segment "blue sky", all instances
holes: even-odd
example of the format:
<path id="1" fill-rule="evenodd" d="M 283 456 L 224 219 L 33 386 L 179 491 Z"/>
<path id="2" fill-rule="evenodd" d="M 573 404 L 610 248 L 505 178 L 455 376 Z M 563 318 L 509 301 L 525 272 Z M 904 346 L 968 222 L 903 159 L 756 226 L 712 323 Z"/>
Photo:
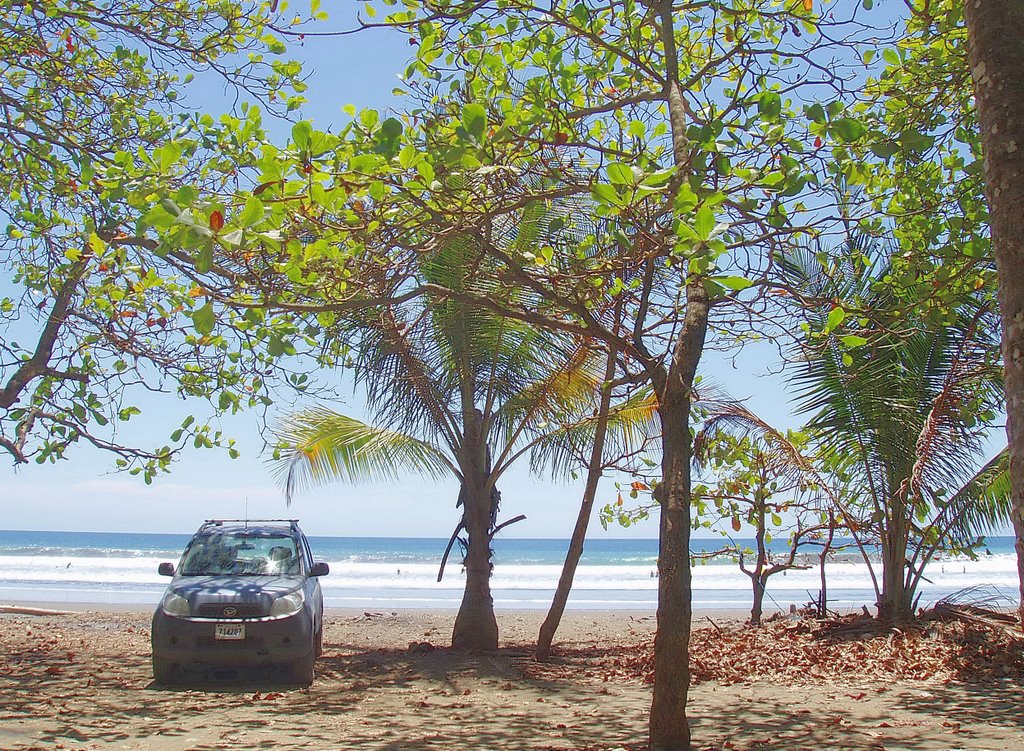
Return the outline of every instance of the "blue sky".
<path id="1" fill-rule="evenodd" d="M 290 510 L 260 454 L 262 447 L 257 416 L 244 414 L 223 419 L 221 429 L 238 440 L 243 457 L 232 461 L 219 451 L 189 452 L 176 464 L 172 473 L 147 486 L 139 479 L 112 472 L 114 457 L 83 446 L 70 453 L 70 459 L 59 464 L 0 469 L 4 500 L 3 528 L 22 529 L 164 532 L 189 532 L 209 517 L 300 517 L 308 534 L 323 535 L 448 537 L 458 519 L 455 505 L 458 489 L 454 481 L 436 482 L 413 476 L 400 483 L 329 486 L 298 495 Z M 309 103 L 302 114 L 322 128 L 343 122 L 345 104 L 386 109 L 398 105 L 391 93 L 411 49 L 405 36 L 376 30 L 340 38 L 307 37 L 303 46 L 292 50 L 309 71 Z M 502 520 L 523 512 L 528 518 L 505 532 L 510 537 L 568 537 L 575 519 L 583 484 L 531 478 L 524 467 L 509 474 L 499 486 L 503 494 Z M 781 428 L 795 425 L 782 379 L 766 373 L 775 363 L 771 347 L 755 347 L 735 361 L 711 352 L 705 359 L 703 374 L 738 398 L 748 398 L 751 409 Z M 187 405 L 169 396 L 147 400 L 140 423 L 125 432 L 145 445 L 159 445 L 188 411 Z M 231 105 L 222 86 L 206 83 L 191 103 L 215 113 Z M 606 533 L 593 521 L 593 535 L 657 537 L 657 520 L 653 519 L 629 530 L 613 527 Z M 597 505 L 613 501 L 616 491 L 609 481 L 602 486 Z M 358 414 L 361 410 L 357 394 L 339 408 Z M 283 122 L 274 128 L 283 138 L 290 126 Z"/>

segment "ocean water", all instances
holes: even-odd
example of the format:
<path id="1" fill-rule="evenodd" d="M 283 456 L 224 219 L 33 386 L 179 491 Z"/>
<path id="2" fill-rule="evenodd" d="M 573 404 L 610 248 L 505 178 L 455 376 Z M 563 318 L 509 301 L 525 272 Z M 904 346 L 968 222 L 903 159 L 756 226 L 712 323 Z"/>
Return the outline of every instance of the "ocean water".
<path id="1" fill-rule="evenodd" d="M 190 535 L 164 534 L 0 531 L 0 602 L 47 602 L 156 605 L 168 580 L 156 573 L 162 560 L 176 563 Z M 425 538 L 310 537 L 315 556 L 330 563 L 331 574 L 322 581 L 327 606 L 380 610 L 400 608 L 457 609 L 464 584 L 458 545 L 453 549 L 442 582 L 437 582 L 439 563 L 448 540 Z M 576 575 L 569 607 L 576 609 L 625 609 L 654 612 L 657 598 L 657 540 L 591 538 Z M 568 541 L 555 539 L 499 539 L 494 542 L 495 556 L 492 589 L 498 609 L 547 609 L 557 582 Z M 983 587 L 1007 606 L 1017 602 L 1018 585 L 1012 537 L 993 537 L 976 561 L 963 558 L 937 560 L 930 564 L 920 589 L 922 606 L 969 587 Z M 715 559 L 693 567 L 693 607 L 701 611 L 749 609 L 752 585 L 733 560 Z M 838 611 L 874 605 L 875 597 L 867 567 L 855 551 L 847 551 L 826 564 L 830 606 Z M 817 597 L 820 571 L 815 567 L 772 576 L 766 592 L 765 610 L 801 605 Z M 693 539 L 690 552 L 697 554 L 721 548 L 723 539 Z"/>

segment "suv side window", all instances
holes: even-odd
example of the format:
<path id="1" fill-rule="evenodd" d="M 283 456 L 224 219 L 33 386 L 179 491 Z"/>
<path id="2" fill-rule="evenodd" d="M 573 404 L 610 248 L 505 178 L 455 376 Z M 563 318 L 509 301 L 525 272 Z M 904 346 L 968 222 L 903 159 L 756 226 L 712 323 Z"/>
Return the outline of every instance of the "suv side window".
<path id="1" fill-rule="evenodd" d="M 306 571 L 308 572 L 311 568 L 313 564 L 313 559 L 310 547 L 307 538 L 303 535 L 301 538 L 301 545 L 306 563 Z"/>

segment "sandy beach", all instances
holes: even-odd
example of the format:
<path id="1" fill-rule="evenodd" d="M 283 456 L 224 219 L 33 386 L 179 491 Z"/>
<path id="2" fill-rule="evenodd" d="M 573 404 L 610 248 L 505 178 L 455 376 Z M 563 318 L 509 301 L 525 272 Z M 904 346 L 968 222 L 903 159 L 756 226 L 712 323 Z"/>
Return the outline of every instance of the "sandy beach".
<path id="1" fill-rule="evenodd" d="M 272 674 L 211 675 L 193 684 L 165 688 L 154 684 L 150 675 L 149 613 L 138 609 L 106 608 L 43 616 L 0 614 L 0 748 L 8 750 L 109 748 L 202 751 L 217 749 L 567 749 L 586 751 L 644 748 L 651 692 L 648 660 L 656 620 L 647 613 L 572 611 L 565 615 L 553 660 L 538 664 L 529 654 L 543 611 L 498 611 L 502 648 L 494 654 L 461 654 L 446 649 L 454 613 L 439 611 L 331 611 L 326 623 L 324 656 L 317 663 L 317 681 L 307 689 L 276 683 Z M 717 614 L 711 619 L 696 615 L 693 647 L 694 679 L 690 707 L 695 749 L 820 749 L 936 751 L 1024 748 L 1023 648 L 996 649 L 983 633 L 966 630 L 951 640 L 936 632 L 877 635 L 823 643 L 805 622 L 782 618 L 755 632 Z"/>

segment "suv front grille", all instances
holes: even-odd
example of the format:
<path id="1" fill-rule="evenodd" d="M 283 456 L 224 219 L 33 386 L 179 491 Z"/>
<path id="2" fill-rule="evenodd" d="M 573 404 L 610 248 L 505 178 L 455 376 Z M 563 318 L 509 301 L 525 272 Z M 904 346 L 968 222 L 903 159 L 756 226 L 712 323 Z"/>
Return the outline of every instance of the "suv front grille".
<path id="1" fill-rule="evenodd" d="M 234 619 L 258 617 L 264 616 L 263 608 L 259 604 L 249 603 L 207 603 L 200 605 L 195 613 L 196 617 L 213 618 L 227 618 Z"/>

